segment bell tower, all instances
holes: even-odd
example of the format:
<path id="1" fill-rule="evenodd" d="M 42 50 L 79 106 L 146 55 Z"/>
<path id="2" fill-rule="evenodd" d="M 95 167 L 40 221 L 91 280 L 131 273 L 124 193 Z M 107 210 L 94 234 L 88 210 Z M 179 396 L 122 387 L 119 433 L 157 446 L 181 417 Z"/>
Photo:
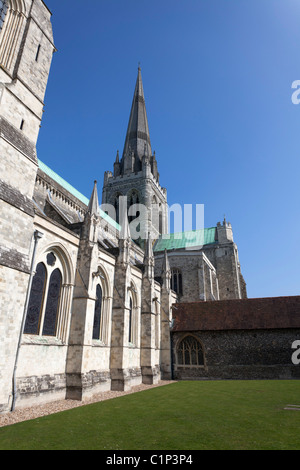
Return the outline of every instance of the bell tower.
<path id="1" fill-rule="evenodd" d="M 114 163 L 114 172 L 105 172 L 102 199 L 102 204 L 109 204 L 114 205 L 117 222 L 119 222 L 119 200 L 120 196 L 126 196 L 128 209 L 136 207 L 138 209 L 135 205 L 142 204 L 146 209 L 147 228 L 141 235 L 142 239 L 147 238 L 149 231 L 152 239 L 155 239 L 161 234 L 167 233 L 168 227 L 167 196 L 166 189 L 161 187 L 159 180 L 159 176 L 155 152 L 152 151 L 141 72 L 141 68 L 139 67 L 133 98 L 129 120 L 122 157 L 120 159 L 119 150 Z M 140 216 L 138 212 L 133 209 L 129 214 L 129 221 L 132 222 L 135 218 Z"/>

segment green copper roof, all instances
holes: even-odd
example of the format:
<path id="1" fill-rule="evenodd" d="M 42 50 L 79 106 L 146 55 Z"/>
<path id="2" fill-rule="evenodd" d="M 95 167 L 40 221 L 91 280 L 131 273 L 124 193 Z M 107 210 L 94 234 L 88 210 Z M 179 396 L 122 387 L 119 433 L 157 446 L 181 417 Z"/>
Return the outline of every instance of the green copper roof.
<path id="1" fill-rule="evenodd" d="M 83 195 L 65 180 L 56 173 L 40 160 L 38 158 L 38 164 L 40 169 L 51 178 L 70 193 L 87 206 L 89 205 L 89 199 Z M 120 225 L 116 223 L 113 219 L 100 209 L 100 216 L 108 222 L 114 227 L 118 230 L 120 230 Z"/>
<path id="2" fill-rule="evenodd" d="M 78 191 L 66 181 L 51 169 L 48 166 L 38 159 L 38 164 L 40 169 L 60 185 L 78 199 L 86 205 L 88 206 L 89 202 L 89 199 L 87 198 Z"/>
<path id="3" fill-rule="evenodd" d="M 199 250 L 202 246 L 215 243 L 215 237 L 216 227 L 207 228 L 200 230 L 188 231 L 184 232 L 180 232 L 173 234 L 164 235 L 159 239 L 157 241 L 154 247 L 154 251 L 157 252 L 167 250 L 180 249 L 199 248 Z"/>

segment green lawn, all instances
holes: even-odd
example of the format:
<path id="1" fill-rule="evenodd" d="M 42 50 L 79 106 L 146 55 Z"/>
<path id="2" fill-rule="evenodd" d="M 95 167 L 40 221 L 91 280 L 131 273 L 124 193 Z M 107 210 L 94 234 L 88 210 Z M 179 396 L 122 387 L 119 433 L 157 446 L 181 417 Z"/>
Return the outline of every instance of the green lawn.
<path id="1" fill-rule="evenodd" d="M 273 449 L 277 450 L 300 449 L 300 411 L 288 411 L 283 408 L 288 404 L 300 404 L 300 381 L 185 381 L 77 408 L 57 414 L 5 427 L 0 429 L 0 450 L 30 450 L 34 449 L 91 450 L 97 449 L 110 450 L 237 450 Z"/>

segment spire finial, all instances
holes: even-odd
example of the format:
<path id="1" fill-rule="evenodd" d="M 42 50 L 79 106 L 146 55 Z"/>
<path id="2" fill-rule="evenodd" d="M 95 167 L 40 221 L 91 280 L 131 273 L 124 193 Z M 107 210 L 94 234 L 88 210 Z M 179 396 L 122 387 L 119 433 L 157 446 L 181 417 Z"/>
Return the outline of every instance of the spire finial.
<path id="1" fill-rule="evenodd" d="M 98 215 L 99 207 L 98 195 L 97 190 L 97 180 L 94 180 L 94 185 L 91 197 L 89 203 L 88 208 L 88 212 L 91 214 Z"/>

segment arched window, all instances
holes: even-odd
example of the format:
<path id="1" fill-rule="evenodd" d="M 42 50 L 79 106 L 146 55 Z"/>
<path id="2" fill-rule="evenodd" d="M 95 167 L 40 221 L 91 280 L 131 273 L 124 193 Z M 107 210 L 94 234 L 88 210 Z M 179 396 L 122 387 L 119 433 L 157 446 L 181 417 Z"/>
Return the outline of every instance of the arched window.
<path id="1" fill-rule="evenodd" d="M 159 218 L 159 233 L 162 234 L 163 230 L 163 223 L 162 214 L 161 207 L 160 205 Z"/>
<path id="2" fill-rule="evenodd" d="M 29 301 L 24 331 L 25 334 L 30 334 L 37 335 L 39 328 L 41 316 L 46 282 L 46 266 L 42 262 L 37 265 L 36 272 L 33 279 Z"/>
<path id="3" fill-rule="evenodd" d="M 119 223 L 120 223 L 120 202 L 119 197 L 120 199 L 121 194 L 116 194 L 116 196 L 114 198 L 113 204 L 115 208 L 116 218 L 116 222 Z"/>
<path id="4" fill-rule="evenodd" d="M 71 285 L 63 284 L 63 279 L 65 270 L 61 259 L 52 251 L 47 251 L 42 257 L 42 261 L 37 264 L 36 271 L 32 282 L 25 322 L 24 330 L 24 334 L 55 337 L 56 336 L 65 337 L 66 321 L 61 317 L 61 313 L 65 314 L 68 312 L 62 312 L 62 304 L 66 310 L 70 302 L 70 297 L 67 292 Z"/>
<path id="5" fill-rule="evenodd" d="M 99 283 L 96 288 L 96 298 L 94 316 L 93 335 L 92 339 L 96 339 L 96 340 L 100 339 L 101 335 L 100 336 L 101 330 L 101 324 L 102 304 L 102 289 Z"/>
<path id="6" fill-rule="evenodd" d="M 128 286 L 128 317 L 127 336 L 129 344 L 137 346 L 139 341 L 139 335 L 138 331 L 139 325 L 138 314 L 139 308 L 138 293 L 136 287 L 132 281 L 129 288 Z"/>
<path id="7" fill-rule="evenodd" d="M 177 294 L 182 295 L 183 292 L 182 287 L 182 275 L 179 269 L 172 269 L 171 272 L 171 289 L 177 293 Z"/>
<path id="8" fill-rule="evenodd" d="M 56 327 L 57 325 L 58 311 L 61 291 L 62 279 L 61 271 L 57 268 L 52 272 L 49 283 L 47 299 L 43 327 L 42 336 L 56 336 Z"/>
<path id="9" fill-rule="evenodd" d="M 179 342 L 176 352 L 177 362 L 177 366 L 204 366 L 204 356 L 202 346 L 200 342 L 193 336 L 187 336 Z"/>
<path id="10" fill-rule="evenodd" d="M 132 299 L 130 296 L 129 309 L 129 317 L 128 334 L 128 339 L 129 343 L 132 343 L 133 341 L 133 304 Z"/>
<path id="11" fill-rule="evenodd" d="M 108 275 L 103 267 L 104 266 L 99 265 L 97 271 L 93 275 L 95 282 L 94 286 L 95 292 L 95 298 L 94 317 L 92 335 L 92 339 L 94 343 L 94 346 L 99 346 L 99 340 L 103 346 L 103 344 L 108 344 L 110 336 L 109 335 L 110 329 L 112 308 L 111 285 Z"/>
<path id="12" fill-rule="evenodd" d="M 134 190 L 128 195 L 127 204 L 128 208 L 128 212 L 129 214 L 129 209 L 136 204 L 140 204 L 139 195 L 137 191 L 135 190 Z M 137 210 L 135 215 L 129 215 L 128 218 L 129 223 L 139 217 L 140 213 L 139 210 L 138 212 Z M 135 212 L 134 208 L 133 211 Z"/>
<path id="13" fill-rule="evenodd" d="M 0 0 L 0 14 L 1 18 L 0 23 L 0 64 L 8 70 L 12 67 L 13 59 L 16 58 L 17 45 L 21 40 L 21 33 L 23 26 L 25 7 L 24 0 Z"/>

